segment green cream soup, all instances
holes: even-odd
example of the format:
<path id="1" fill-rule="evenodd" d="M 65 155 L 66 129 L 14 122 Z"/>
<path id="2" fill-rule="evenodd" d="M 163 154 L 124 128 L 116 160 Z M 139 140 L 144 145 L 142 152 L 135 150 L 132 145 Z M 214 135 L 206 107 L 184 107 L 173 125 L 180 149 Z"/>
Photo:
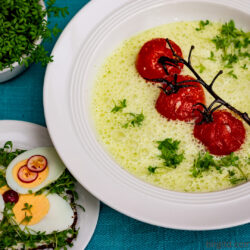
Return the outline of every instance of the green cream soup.
<path id="1" fill-rule="evenodd" d="M 250 114 L 249 98 L 250 94 L 249 82 L 250 76 L 249 70 L 245 69 L 241 66 L 249 67 L 248 59 L 243 58 L 231 68 L 225 68 L 221 58 L 221 52 L 216 50 L 215 44 L 210 40 L 220 33 L 221 23 L 211 23 L 199 32 L 195 29 L 200 26 L 198 21 L 193 22 L 180 22 L 163 25 L 143 32 L 125 41 L 106 59 L 97 76 L 93 91 L 92 102 L 92 111 L 96 129 L 99 135 L 99 139 L 105 146 L 117 163 L 123 168 L 137 177 L 147 182 L 160 187 L 171 190 L 190 192 L 200 192 L 215 191 L 229 188 L 237 184 L 243 183 L 250 178 L 250 135 L 249 126 L 243 121 L 246 131 L 246 139 L 240 150 L 233 154 L 239 157 L 239 166 L 244 174 L 244 178 L 238 168 L 231 166 L 222 167 L 219 171 L 213 167 L 196 177 L 193 176 L 192 167 L 200 152 L 205 152 L 205 148 L 193 135 L 194 122 L 185 122 L 168 120 L 159 114 L 155 108 L 155 103 L 161 90 L 155 85 L 147 82 L 136 72 L 135 63 L 138 52 L 144 43 L 154 38 L 169 38 L 179 45 L 183 53 L 183 57 L 187 59 L 191 45 L 195 46 L 192 56 L 192 64 L 196 70 L 207 83 L 211 82 L 213 78 L 220 69 L 224 69 L 224 74 L 215 82 L 214 89 L 218 95 L 239 110 Z M 164 167 L 164 161 L 159 156 L 161 152 L 159 151 L 157 141 L 162 141 L 167 138 L 180 141 L 178 153 L 183 153 L 184 159 L 176 168 Z M 128 123 L 134 118 L 128 113 L 143 114 L 144 118 L 140 125 Z M 115 105 L 122 106 L 120 102 L 126 98 L 126 107 L 114 112 Z M 205 89 L 206 101 L 209 105 L 214 99 Z M 181 74 L 186 75 L 192 75 L 188 68 L 184 67 Z M 153 173 L 148 170 L 151 165 L 160 167 Z M 234 181 L 232 176 L 243 181 Z M 211 51 L 214 51 L 214 58 L 211 58 Z M 232 76 L 231 69 L 236 77 Z M 215 156 L 216 160 L 221 159 Z"/>

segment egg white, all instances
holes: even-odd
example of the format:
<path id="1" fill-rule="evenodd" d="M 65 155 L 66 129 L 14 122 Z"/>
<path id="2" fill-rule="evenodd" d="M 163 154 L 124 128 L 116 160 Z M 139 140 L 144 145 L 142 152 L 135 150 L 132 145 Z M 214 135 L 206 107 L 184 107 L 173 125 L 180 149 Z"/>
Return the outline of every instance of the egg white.
<path id="1" fill-rule="evenodd" d="M 21 194 L 27 194 L 31 190 L 33 193 L 39 191 L 39 190 L 55 181 L 61 176 L 65 169 L 65 166 L 59 157 L 56 151 L 53 147 L 39 147 L 41 148 L 36 148 L 25 152 L 16 157 L 9 165 L 7 168 L 6 173 L 6 179 L 9 187 L 17 192 Z M 35 187 L 31 188 L 25 188 L 19 185 L 14 179 L 12 173 L 13 168 L 20 162 L 34 155 L 42 155 L 46 157 L 48 162 L 49 170 L 49 172 L 47 178 L 39 185 Z"/>
<path id="2" fill-rule="evenodd" d="M 35 234 L 39 231 L 41 232 L 45 232 L 46 234 L 50 234 L 55 231 L 63 231 L 67 229 L 73 224 L 74 218 L 74 213 L 69 203 L 63 199 L 63 198 L 56 194 L 48 194 L 46 197 L 48 198 L 50 205 L 50 206 L 49 210 L 47 214 L 41 221 L 34 225 L 28 226 L 20 225 L 20 228 L 24 231 L 26 226 L 29 229 L 31 234 Z"/>
<path id="3" fill-rule="evenodd" d="M 0 222 L 2 220 L 3 216 L 3 212 L 5 205 L 2 195 L 0 193 Z"/>

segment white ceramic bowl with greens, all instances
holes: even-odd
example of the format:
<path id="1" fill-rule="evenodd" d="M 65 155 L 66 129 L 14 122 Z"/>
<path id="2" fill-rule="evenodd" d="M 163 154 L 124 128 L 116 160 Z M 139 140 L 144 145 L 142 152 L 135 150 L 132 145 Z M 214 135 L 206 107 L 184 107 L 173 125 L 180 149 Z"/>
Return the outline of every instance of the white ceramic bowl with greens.
<path id="1" fill-rule="evenodd" d="M 7 81 L 17 76 L 22 73 L 28 67 L 23 64 L 19 64 L 18 62 L 15 62 L 11 64 L 11 67 L 4 68 L 1 72 L 0 70 L 0 83 L 6 82 Z M 43 39 L 39 38 L 35 40 L 34 44 L 37 46 L 41 44 Z M 40 0 L 39 3 L 42 7 L 43 11 L 44 10 L 46 9 L 45 4 L 43 0 Z M 30 55 L 23 55 L 22 58 L 25 58 L 29 56 Z M 47 15 L 46 15 L 44 20 L 48 21 L 47 20 Z"/>
<path id="2" fill-rule="evenodd" d="M 46 122 L 53 142 L 62 159 L 71 172 L 84 187 L 109 206 L 127 215 L 142 221 L 156 225 L 170 228 L 190 230 L 206 230 L 226 228 L 250 222 L 250 197 L 249 193 L 250 182 L 225 190 L 207 193 L 188 193 L 166 190 L 146 183 L 124 170 L 120 166 L 107 151 L 98 138 L 90 111 L 91 99 L 91 94 L 98 70 L 103 61 L 121 42 L 142 31 L 162 24 L 180 21 L 207 20 L 225 22 L 231 19 L 235 20 L 239 27 L 244 27 L 249 31 L 250 9 L 248 0 L 155 0 L 93 0 L 77 14 L 63 32 L 52 53 L 54 57 L 54 63 L 49 65 L 46 72 L 44 90 L 44 103 Z"/>

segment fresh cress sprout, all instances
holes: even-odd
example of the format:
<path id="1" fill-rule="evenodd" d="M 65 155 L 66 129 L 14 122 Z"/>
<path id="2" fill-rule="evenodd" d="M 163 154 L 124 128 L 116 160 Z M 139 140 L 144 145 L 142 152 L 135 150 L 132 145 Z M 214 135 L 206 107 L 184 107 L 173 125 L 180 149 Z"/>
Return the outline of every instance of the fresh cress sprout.
<path id="1" fill-rule="evenodd" d="M 32 249 L 41 246 L 47 249 L 66 249 L 67 246 L 72 246 L 72 240 L 78 235 L 78 229 L 75 228 L 75 224 L 70 228 L 61 232 L 55 231 L 51 234 L 47 235 L 43 232 L 34 232 L 26 227 L 22 230 L 15 220 L 13 211 L 14 203 L 6 203 L 3 213 L 3 218 L 0 222 L 0 249 L 14 248 L 18 246 L 22 246 L 22 249 Z M 78 196 L 77 192 L 75 190 L 75 178 L 66 170 L 55 182 L 35 193 L 36 195 L 44 193 L 45 195 L 51 193 L 51 194 L 56 193 L 72 204 L 71 205 L 74 212 L 77 205 L 84 210 L 84 208 L 76 203 Z M 5 177 L 6 168 L 12 160 L 25 151 L 19 149 L 13 150 L 13 143 L 8 140 L 0 150 L 0 187 L 7 185 Z M 21 223 L 25 223 L 28 224 L 32 218 L 32 204 L 25 203 L 22 209 L 25 213 L 25 215 Z M 32 194 L 32 191 L 28 192 Z"/>
<path id="2" fill-rule="evenodd" d="M 12 63 L 18 62 L 19 64 L 27 66 L 32 63 L 37 63 L 39 62 L 44 66 L 53 60 L 52 56 L 49 56 L 45 48 L 41 45 L 34 44 L 39 39 L 51 41 L 52 35 L 56 36 L 60 31 L 57 24 L 51 28 L 48 27 L 49 22 L 45 19 L 52 15 L 56 17 L 60 16 L 65 17 L 68 13 L 67 7 L 61 8 L 54 6 L 56 0 L 47 0 L 47 8 L 44 10 L 39 0 L 0 0 L 0 70 L 7 68 L 13 69 Z"/>

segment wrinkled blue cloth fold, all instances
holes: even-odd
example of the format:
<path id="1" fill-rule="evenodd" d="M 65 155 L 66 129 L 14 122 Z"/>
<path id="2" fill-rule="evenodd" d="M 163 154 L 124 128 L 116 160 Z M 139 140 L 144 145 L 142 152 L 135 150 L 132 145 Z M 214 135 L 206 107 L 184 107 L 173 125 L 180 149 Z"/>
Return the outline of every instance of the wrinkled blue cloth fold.
<path id="1" fill-rule="evenodd" d="M 130 218 L 117 212 L 105 205 L 101 203 L 100 216 L 95 233 L 87 248 L 89 250 L 100 249 L 104 250 L 117 249 L 165 249 L 169 250 L 180 249 L 188 250 L 211 249 L 250 249 L 250 224 L 228 229 L 211 231 L 187 231 L 167 229 L 149 225 Z M 43 81 L 45 69 L 38 65 L 32 65 L 28 70 L 16 78 L 4 84 L 0 84 L 0 120 L 7 119 L 28 121 L 42 125 L 46 125 L 44 116 L 42 99 L 43 89 Z M 57 21 L 62 30 L 70 20 L 88 1 L 86 0 L 65 0 L 63 1 L 57 1 L 59 6 L 68 6 L 70 15 L 63 19 L 56 20 L 53 16 L 50 20 L 52 25 Z M 46 48 L 50 51 L 54 45 L 56 39 L 50 44 L 46 44 Z"/>

